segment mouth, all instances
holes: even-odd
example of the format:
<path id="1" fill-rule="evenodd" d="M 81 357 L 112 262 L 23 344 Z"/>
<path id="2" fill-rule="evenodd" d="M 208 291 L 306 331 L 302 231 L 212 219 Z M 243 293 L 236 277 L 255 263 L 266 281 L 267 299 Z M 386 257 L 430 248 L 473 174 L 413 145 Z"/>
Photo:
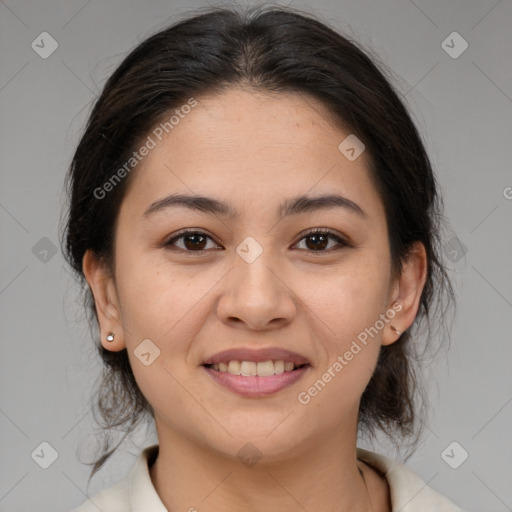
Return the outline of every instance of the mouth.
<path id="1" fill-rule="evenodd" d="M 267 377 L 275 375 L 280 375 L 286 372 L 291 372 L 309 365 L 306 363 L 298 365 L 291 361 L 277 360 L 270 360 L 261 362 L 249 361 L 230 360 L 217 363 L 202 365 L 217 372 L 226 373 L 232 375 L 248 377 Z"/>
<path id="2" fill-rule="evenodd" d="M 253 350 L 247 349 L 233 349 L 219 353 L 207 359 L 202 366 L 214 381 L 230 391 L 246 397 L 260 397 L 270 395 L 290 386 L 299 380 L 307 372 L 311 365 L 306 358 L 298 354 L 282 349 L 274 348 L 272 349 Z"/>

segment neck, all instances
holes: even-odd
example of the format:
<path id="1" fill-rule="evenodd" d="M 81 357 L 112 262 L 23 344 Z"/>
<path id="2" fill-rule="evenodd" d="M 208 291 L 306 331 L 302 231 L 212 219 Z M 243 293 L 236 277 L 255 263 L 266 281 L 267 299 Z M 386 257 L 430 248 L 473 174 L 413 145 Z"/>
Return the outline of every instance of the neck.
<path id="1" fill-rule="evenodd" d="M 164 432 L 159 428 L 160 446 L 158 456 L 150 471 L 153 484 L 163 503 L 169 511 L 185 510 L 205 512 L 232 512 L 242 510 L 253 512 L 276 512 L 304 510 L 367 512 L 382 510 L 372 506 L 371 490 L 375 488 L 375 479 L 368 467 L 357 461 L 355 432 L 349 436 L 340 432 L 322 437 L 321 441 L 311 442 L 309 446 L 299 451 L 282 456 L 277 460 L 261 459 L 253 465 L 245 465 L 239 460 L 208 450 L 173 432 Z"/>

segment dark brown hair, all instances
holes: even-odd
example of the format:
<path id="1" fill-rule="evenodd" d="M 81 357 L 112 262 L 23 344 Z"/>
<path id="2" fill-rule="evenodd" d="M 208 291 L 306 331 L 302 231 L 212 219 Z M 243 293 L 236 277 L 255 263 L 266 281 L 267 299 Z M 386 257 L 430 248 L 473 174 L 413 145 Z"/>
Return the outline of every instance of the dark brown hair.
<path id="1" fill-rule="evenodd" d="M 446 304 L 453 302 L 453 291 L 439 253 L 442 204 L 429 158 L 415 126 L 398 95 L 373 58 L 357 44 L 306 13 L 278 7 L 241 10 L 218 8 L 193 15 L 147 38 L 126 57 L 107 81 L 91 112 L 86 128 L 74 155 L 67 178 L 70 204 L 62 242 L 67 259 L 82 283 L 92 324 L 98 334 L 97 321 L 92 295 L 84 279 L 81 259 L 89 248 L 113 266 L 116 218 L 127 187 L 137 169 L 126 176 L 109 191 L 108 200 L 101 200 L 96 192 L 129 158 L 140 143 L 160 121 L 191 98 L 219 93 L 229 87 L 239 86 L 275 93 L 298 92 L 321 101 L 332 113 L 332 117 L 363 141 L 370 159 L 370 174 L 384 204 L 389 234 L 389 247 L 394 268 L 398 271 L 412 244 L 417 241 L 424 243 L 428 259 L 428 276 L 421 298 L 420 308 L 412 329 L 403 333 L 396 343 L 382 347 L 376 369 L 360 401 L 359 431 L 372 437 L 377 429 L 384 431 L 396 444 L 421 432 L 422 388 L 419 384 L 419 323 L 426 320 L 427 338 L 420 345 L 425 348 L 433 337 L 432 326 L 442 326 Z M 126 436 L 132 432 L 142 417 L 151 420 L 152 408 L 138 388 L 125 350 L 118 352 L 104 350 L 96 333 L 95 342 L 104 364 L 103 381 L 99 383 L 95 403 L 106 430 L 122 426 Z M 110 439 L 106 434 L 102 454 L 94 463 L 91 478 L 119 445 L 110 450 Z"/>

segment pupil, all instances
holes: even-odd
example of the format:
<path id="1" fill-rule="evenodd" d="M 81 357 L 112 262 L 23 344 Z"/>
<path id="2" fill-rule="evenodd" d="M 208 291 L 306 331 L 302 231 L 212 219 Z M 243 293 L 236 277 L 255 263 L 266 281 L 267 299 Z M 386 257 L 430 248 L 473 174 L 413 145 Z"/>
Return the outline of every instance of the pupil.
<path id="1" fill-rule="evenodd" d="M 192 248 L 196 248 L 202 249 L 203 247 L 198 245 L 197 240 L 198 238 L 203 239 L 203 244 L 204 242 L 204 238 L 202 235 L 194 234 L 192 235 L 188 235 L 185 239 L 185 243 L 188 249 Z M 196 239 L 196 241 L 192 243 L 190 247 L 188 242 L 192 239 Z M 198 243 L 201 244 L 201 242 Z"/>
<path id="2" fill-rule="evenodd" d="M 307 238 L 310 240 L 315 240 L 317 241 L 313 243 L 313 247 L 309 247 L 309 245 L 308 244 L 308 248 L 312 248 L 314 250 L 322 249 L 326 247 L 326 242 L 327 238 L 325 235 L 321 235 L 313 234 L 315 235 L 311 235 Z M 320 247 L 317 245 L 319 238 L 323 241 L 322 245 Z"/>

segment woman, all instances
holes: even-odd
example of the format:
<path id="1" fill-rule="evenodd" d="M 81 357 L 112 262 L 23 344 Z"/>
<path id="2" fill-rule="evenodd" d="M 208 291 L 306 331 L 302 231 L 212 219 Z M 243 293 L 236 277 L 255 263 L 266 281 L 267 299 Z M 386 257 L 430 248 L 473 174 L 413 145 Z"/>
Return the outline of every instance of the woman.
<path id="1" fill-rule="evenodd" d="M 154 420 L 159 443 L 143 450 L 128 478 L 88 500 L 77 511 L 293 511 L 452 511 L 461 510 L 402 465 L 356 446 L 358 434 L 383 430 L 397 443 L 419 432 L 414 343 L 419 323 L 432 317 L 432 307 L 453 293 L 438 252 L 440 199 L 428 156 L 408 113 L 383 74 L 356 45 L 310 16 L 274 7 L 243 13 L 217 8 L 181 22 L 150 37 L 129 54 L 106 83 L 75 153 L 69 175 L 70 203 L 65 243 L 69 262 L 87 286 L 92 310 L 98 322 L 98 345 L 106 370 L 97 405 L 108 427 L 125 425 L 128 434 L 145 415 Z M 93 475 L 113 452 L 105 450 L 93 468 Z"/>

